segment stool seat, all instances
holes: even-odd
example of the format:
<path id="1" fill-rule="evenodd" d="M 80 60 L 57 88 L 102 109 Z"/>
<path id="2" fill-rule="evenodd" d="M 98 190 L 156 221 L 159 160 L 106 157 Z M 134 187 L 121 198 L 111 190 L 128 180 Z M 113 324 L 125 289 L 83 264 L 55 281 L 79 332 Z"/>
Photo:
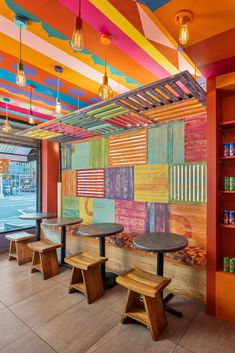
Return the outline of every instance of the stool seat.
<path id="1" fill-rule="evenodd" d="M 42 273 L 44 280 L 45 280 L 59 274 L 59 266 L 57 256 L 56 249 L 62 247 L 62 244 L 58 243 L 54 243 L 53 241 L 47 239 L 43 239 L 43 240 L 38 241 L 28 244 L 28 246 L 33 252 L 33 258 L 31 271 L 32 273 L 37 271 L 42 272 Z"/>
<path id="2" fill-rule="evenodd" d="M 28 244 L 31 250 L 36 251 L 40 253 L 45 253 L 43 252 L 51 251 L 58 248 L 62 247 L 62 244 L 53 242 L 53 241 L 46 239 L 38 241 Z"/>
<path id="3" fill-rule="evenodd" d="M 27 246 L 35 237 L 35 235 L 27 233 L 28 232 L 21 232 L 11 233 L 6 235 L 5 238 L 9 240 L 10 241 L 9 254 L 9 261 L 16 259 L 18 263 L 18 265 L 21 265 L 30 262 L 32 259 L 32 252 Z"/>
<path id="4" fill-rule="evenodd" d="M 151 332 L 153 340 L 157 340 L 163 330 L 167 325 L 167 324 L 162 297 L 162 291 L 171 281 L 170 279 L 152 274 L 137 268 L 133 268 L 116 278 L 116 282 L 128 289 L 128 294 L 121 322 L 124 324 L 129 317 L 147 326 Z"/>
<path id="5" fill-rule="evenodd" d="M 93 302 L 104 294 L 104 290 L 103 283 L 100 271 L 99 266 L 100 265 L 108 260 L 106 257 L 101 257 L 89 252 L 82 252 L 75 255 L 65 258 L 65 262 L 72 266 L 72 275 L 69 287 L 69 293 L 76 291 L 82 292 L 86 295 L 88 304 Z"/>

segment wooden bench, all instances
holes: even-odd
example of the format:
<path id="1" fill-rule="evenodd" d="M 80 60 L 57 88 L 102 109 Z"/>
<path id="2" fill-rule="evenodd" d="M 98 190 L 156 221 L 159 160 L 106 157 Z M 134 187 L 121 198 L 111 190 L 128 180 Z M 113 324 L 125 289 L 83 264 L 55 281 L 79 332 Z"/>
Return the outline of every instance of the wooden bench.
<path id="1" fill-rule="evenodd" d="M 99 266 L 100 265 L 108 260 L 106 257 L 101 257 L 89 252 L 81 252 L 81 253 L 65 258 L 65 262 L 72 266 L 72 275 L 69 287 L 69 293 L 76 291 L 80 291 L 86 295 L 88 304 L 93 302 L 104 294 L 104 290 L 103 283 Z"/>
<path id="2" fill-rule="evenodd" d="M 28 248 L 27 244 L 31 242 L 35 237 L 35 235 L 30 234 L 26 232 L 18 232 L 16 233 L 12 233 L 5 236 L 10 242 L 9 253 L 9 261 L 16 259 L 18 263 L 18 265 L 21 265 L 32 261 L 32 251 Z"/>
<path id="3" fill-rule="evenodd" d="M 127 300 L 121 322 L 124 324 L 129 317 L 147 326 L 151 332 L 153 340 L 157 340 L 160 334 L 167 325 L 167 324 L 162 297 L 162 291 L 171 281 L 170 279 L 152 274 L 137 268 L 134 268 L 116 278 L 117 283 L 127 288 L 128 292 Z"/>
<path id="4" fill-rule="evenodd" d="M 32 266 L 31 271 L 32 273 L 37 271 L 42 272 L 44 280 L 45 280 L 52 277 L 60 273 L 59 266 L 57 256 L 56 249 L 62 247 L 62 244 L 58 243 L 55 243 L 47 239 L 45 239 L 28 244 L 28 247 L 33 251 L 33 255 Z"/>

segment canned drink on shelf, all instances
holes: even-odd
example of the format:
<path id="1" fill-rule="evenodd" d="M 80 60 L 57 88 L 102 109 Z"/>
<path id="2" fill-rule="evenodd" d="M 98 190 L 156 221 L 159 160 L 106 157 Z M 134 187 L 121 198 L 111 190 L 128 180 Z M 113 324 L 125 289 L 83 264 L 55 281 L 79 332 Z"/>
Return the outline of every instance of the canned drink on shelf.
<path id="1" fill-rule="evenodd" d="M 235 190 L 235 177 L 229 177 L 229 190 Z"/>
<path id="2" fill-rule="evenodd" d="M 223 263 L 224 261 L 223 266 L 224 273 L 225 272 L 229 272 L 229 266 L 230 262 L 229 261 L 229 257 L 224 257 Z"/>
<path id="3" fill-rule="evenodd" d="M 230 178 L 229 177 L 225 177 L 224 180 L 224 189 L 225 191 L 229 191 L 230 189 Z"/>
<path id="4" fill-rule="evenodd" d="M 230 258 L 229 261 L 229 272 L 231 273 L 235 273 L 235 258 Z"/>
<path id="5" fill-rule="evenodd" d="M 229 224 L 229 213 L 231 213 L 227 210 L 224 210 L 224 221 L 223 219 L 224 223 L 225 224 Z"/>
<path id="6" fill-rule="evenodd" d="M 229 225 L 235 225 L 235 211 L 229 211 Z"/>
<path id="7" fill-rule="evenodd" d="M 230 156 L 230 143 L 224 143 L 224 156 Z"/>
<path id="8" fill-rule="evenodd" d="M 229 148 L 230 154 L 229 155 L 231 156 L 235 156 L 235 142 L 231 142 L 230 144 L 229 142 Z"/>

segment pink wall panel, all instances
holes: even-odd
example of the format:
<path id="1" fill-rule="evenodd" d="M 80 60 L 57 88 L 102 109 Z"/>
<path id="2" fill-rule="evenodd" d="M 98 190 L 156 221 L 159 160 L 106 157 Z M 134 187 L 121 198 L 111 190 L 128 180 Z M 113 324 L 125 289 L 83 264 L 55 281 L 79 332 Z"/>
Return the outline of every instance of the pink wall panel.
<path id="1" fill-rule="evenodd" d="M 207 118 L 205 114 L 202 115 L 185 119 L 185 162 L 203 161 L 207 161 L 207 149 L 206 128 Z"/>

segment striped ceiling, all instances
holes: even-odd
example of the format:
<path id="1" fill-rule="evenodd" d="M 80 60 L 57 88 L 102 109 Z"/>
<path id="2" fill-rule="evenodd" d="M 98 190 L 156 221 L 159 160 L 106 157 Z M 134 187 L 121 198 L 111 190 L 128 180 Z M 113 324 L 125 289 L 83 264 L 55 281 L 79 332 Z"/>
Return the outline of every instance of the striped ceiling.
<path id="1" fill-rule="evenodd" d="M 205 85 L 205 78 L 189 56 L 190 50 L 184 50 L 179 46 L 176 34 L 178 30 L 176 22 L 173 31 L 171 18 L 169 30 L 167 24 L 168 19 L 164 11 L 172 5 L 175 11 L 189 6 L 183 3 L 188 2 L 180 0 L 81 0 L 81 16 L 83 20 L 83 28 L 85 48 L 82 52 L 73 52 L 69 42 L 72 35 L 76 14 L 78 10 L 78 0 L 39 0 L 35 1 L 21 0 L 0 0 L 0 114 L 5 115 L 6 105 L 2 98 L 9 98 L 10 102 L 8 106 L 10 118 L 27 121 L 29 110 L 29 86 L 21 88 L 16 85 L 16 67 L 19 56 L 19 29 L 14 23 L 14 14 L 24 15 L 30 20 L 30 24 L 22 33 L 22 54 L 27 79 L 27 83 L 35 86 L 33 94 L 33 113 L 37 123 L 46 122 L 57 117 L 54 111 L 56 92 L 56 76 L 54 70 L 55 64 L 60 65 L 65 69 L 61 75 L 60 88 L 60 97 L 62 102 L 63 114 L 69 114 L 78 108 L 83 108 L 99 101 L 97 93 L 101 83 L 104 71 L 104 48 L 99 39 L 98 33 L 102 32 L 111 33 L 112 41 L 107 50 L 107 68 L 110 85 L 117 95 L 178 73 L 187 70 L 195 77 L 201 85 Z M 190 2 L 190 8 L 195 5 L 198 1 Z M 220 31 L 229 29 L 229 24 L 226 28 L 220 27 Z"/>

